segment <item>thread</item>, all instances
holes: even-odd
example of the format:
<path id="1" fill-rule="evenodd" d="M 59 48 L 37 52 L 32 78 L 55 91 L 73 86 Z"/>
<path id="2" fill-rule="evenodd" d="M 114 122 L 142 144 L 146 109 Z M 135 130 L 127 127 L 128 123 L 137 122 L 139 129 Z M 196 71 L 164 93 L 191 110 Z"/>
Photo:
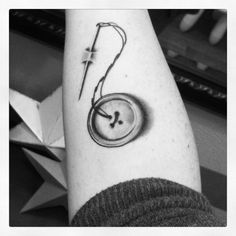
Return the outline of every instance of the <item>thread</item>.
<path id="1" fill-rule="evenodd" d="M 116 62 L 119 58 L 122 53 L 127 41 L 127 36 L 123 28 L 122 28 L 115 23 L 113 22 L 103 23 L 105 22 L 101 22 L 96 25 L 96 26 L 100 28 L 108 27 L 112 27 L 118 34 L 121 38 L 122 42 L 122 45 L 120 51 L 117 53 L 112 62 L 108 67 L 105 73 L 99 80 L 97 84 L 94 89 L 93 96 L 91 100 L 92 109 L 99 115 L 105 117 L 103 118 L 112 119 L 112 116 L 108 114 L 101 108 L 96 108 L 96 101 L 102 98 L 103 96 L 103 87 L 106 79 L 109 73 L 114 66 Z M 98 91 L 99 93 L 99 97 L 95 102 L 95 98 Z M 97 37 L 100 32 L 99 30 L 98 33 L 96 36 Z"/>

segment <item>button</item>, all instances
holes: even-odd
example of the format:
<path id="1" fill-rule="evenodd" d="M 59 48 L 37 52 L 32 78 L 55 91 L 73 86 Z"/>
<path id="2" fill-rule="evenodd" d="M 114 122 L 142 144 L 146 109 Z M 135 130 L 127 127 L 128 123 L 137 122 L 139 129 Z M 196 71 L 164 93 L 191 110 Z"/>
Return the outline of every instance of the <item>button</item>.
<path id="1" fill-rule="evenodd" d="M 111 94 L 108 94 L 99 99 L 95 104 L 94 108 L 91 108 L 88 117 L 88 130 L 90 135 L 95 142 L 102 146 L 109 147 L 116 147 L 124 145 L 137 137 L 141 130 L 143 125 L 143 110 L 140 104 L 136 99 L 131 96 L 127 94 L 115 93 Z M 100 110 L 110 115 L 110 119 L 102 116 L 97 112 L 95 112 Z"/>

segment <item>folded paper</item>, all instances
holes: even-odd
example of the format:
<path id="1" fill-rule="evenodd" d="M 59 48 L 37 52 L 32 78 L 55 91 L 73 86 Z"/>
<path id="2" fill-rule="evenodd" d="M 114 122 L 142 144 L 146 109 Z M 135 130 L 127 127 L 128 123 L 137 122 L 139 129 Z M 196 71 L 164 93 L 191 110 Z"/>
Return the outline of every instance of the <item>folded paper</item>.
<path id="1" fill-rule="evenodd" d="M 44 182 L 29 200 L 21 210 L 21 214 L 22 213 L 32 210 L 56 206 L 64 206 L 67 210 L 67 191 L 66 168 L 66 160 L 64 155 L 61 162 L 55 161 L 38 154 L 32 151 L 28 150 L 24 148 L 23 151 L 25 152 L 26 156 L 36 170 L 44 180 Z"/>
<path id="2" fill-rule="evenodd" d="M 64 151 L 65 147 L 63 127 L 62 104 L 62 88 L 60 87 L 49 96 L 41 102 L 41 103 L 26 96 L 14 90 L 10 89 L 10 104 L 22 119 L 24 121 L 18 125 L 10 130 L 10 141 L 28 147 L 34 147 L 38 148 L 43 147 L 47 149 L 52 155 L 52 156 L 60 159 L 60 153 Z"/>

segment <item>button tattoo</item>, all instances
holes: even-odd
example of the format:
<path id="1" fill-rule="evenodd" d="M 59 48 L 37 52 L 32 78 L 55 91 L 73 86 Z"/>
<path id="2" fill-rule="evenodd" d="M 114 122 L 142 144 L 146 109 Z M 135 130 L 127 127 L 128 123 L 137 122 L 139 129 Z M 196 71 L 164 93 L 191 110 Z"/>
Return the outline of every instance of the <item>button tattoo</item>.
<path id="1" fill-rule="evenodd" d="M 87 125 L 88 131 L 92 139 L 98 144 L 105 147 L 118 147 L 126 144 L 135 139 L 141 131 L 143 126 L 143 109 L 139 101 L 131 95 L 123 93 L 114 93 L 103 95 L 102 91 L 106 79 L 109 73 L 122 53 L 127 41 L 127 35 L 123 28 L 112 22 L 104 23 L 97 23 L 97 30 L 91 47 L 87 51 L 88 58 L 83 60 L 85 64 L 84 72 L 82 80 L 82 84 L 79 95 L 79 101 L 81 99 L 83 87 L 86 86 L 85 80 L 88 69 L 91 64 L 93 56 L 92 54 L 96 51 L 95 46 L 103 27 L 109 27 L 120 36 L 122 45 L 119 51 L 114 58 L 114 59 L 105 72 L 104 76 L 99 79 L 97 85 L 95 86 L 91 100 L 91 107 L 88 116 Z"/>

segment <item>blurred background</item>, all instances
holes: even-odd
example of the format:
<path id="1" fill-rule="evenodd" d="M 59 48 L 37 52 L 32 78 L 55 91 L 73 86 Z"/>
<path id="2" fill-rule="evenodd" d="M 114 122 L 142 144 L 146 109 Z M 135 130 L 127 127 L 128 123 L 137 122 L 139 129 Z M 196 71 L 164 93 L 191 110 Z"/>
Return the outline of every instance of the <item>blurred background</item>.
<path id="1" fill-rule="evenodd" d="M 227 42 L 226 25 L 227 12 L 220 10 L 209 10 L 201 11 L 197 10 L 149 10 L 150 15 L 154 28 L 183 99 L 191 122 L 198 148 L 201 168 L 202 190 L 212 204 L 217 215 L 226 223 L 227 201 L 226 191 L 227 187 L 227 140 L 226 136 L 227 120 Z M 61 85 L 62 78 L 63 53 L 65 30 L 65 18 L 63 10 L 18 10 L 9 11 L 10 23 L 9 43 L 10 61 L 10 74 L 9 83 L 11 88 L 40 102 Z M 44 180 L 26 157 L 20 145 L 10 142 L 10 214 L 9 225 L 14 226 L 64 226 L 68 225 L 67 211 L 65 206 L 58 206 L 35 209 L 20 213 L 22 209 L 32 196 L 42 184 Z M 20 123 L 21 119 L 10 105 L 10 129 Z M 220 35 L 219 39 L 215 40 L 211 38 L 214 28 Z M 50 158 L 47 152 L 40 152 L 45 156 Z"/>

